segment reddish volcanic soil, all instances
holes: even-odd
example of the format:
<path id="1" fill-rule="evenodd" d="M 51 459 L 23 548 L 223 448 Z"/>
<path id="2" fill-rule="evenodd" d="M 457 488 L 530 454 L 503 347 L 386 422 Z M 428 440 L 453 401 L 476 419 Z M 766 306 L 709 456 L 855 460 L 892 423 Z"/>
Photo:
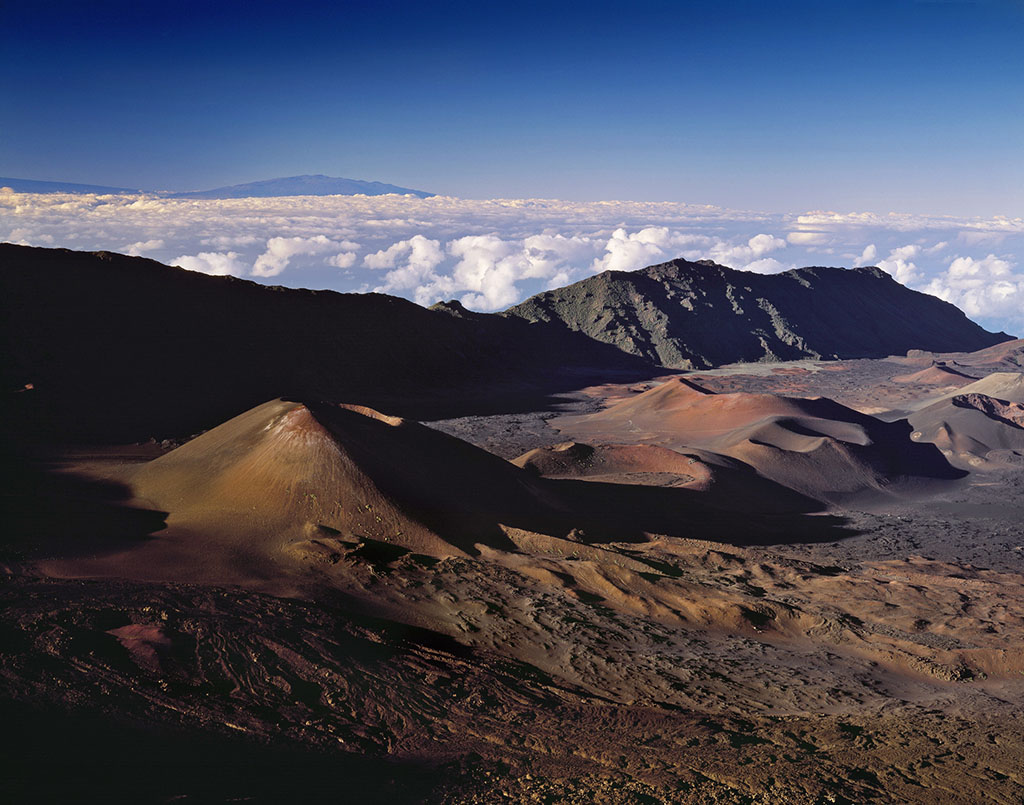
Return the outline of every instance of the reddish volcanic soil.
<path id="1" fill-rule="evenodd" d="M 954 478 L 937 448 L 912 442 L 907 424 L 886 423 L 824 398 L 802 398 L 738 392 L 716 394 L 684 378 L 677 378 L 597 413 L 553 419 L 551 425 L 576 440 L 625 441 L 659 445 L 677 450 L 699 448 L 746 463 L 761 476 L 818 500 L 836 500 L 867 491 L 880 493 L 890 490 L 898 479 Z"/>
<path id="2" fill-rule="evenodd" d="M 923 385 L 947 386 L 963 386 L 977 379 L 954 370 L 943 365 L 936 364 L 928 368 L 909 374 L 892 377 L 893 382 Z"/>
<path id="3" fill-rule="evenodd" d="M 275 400 L 252 409 L 174 449 L 68 454 L 35 464 L 38 483 L 19 497 L 3 556 L 0 679 L 8 721 L 23 735 L 1 789 L 12 800 L 67 798 L 84 789 L 134 801 L 593 802 L 899 802 L 1019 802 L 1024 794 L 1024 503 L 1021 378 L 1006 365 L 1016 353 L 1004 348 L 997 358 L 958 356 L 956 369 L 906 373 L 909 359 L 739 367 L 564 394 L 549 410 L 417 424 L 361 406 Z M 45 772 L 55 751 L 66 757 L 72 786 Z M 948 391 L 935 373 L 959 376 Z"/>

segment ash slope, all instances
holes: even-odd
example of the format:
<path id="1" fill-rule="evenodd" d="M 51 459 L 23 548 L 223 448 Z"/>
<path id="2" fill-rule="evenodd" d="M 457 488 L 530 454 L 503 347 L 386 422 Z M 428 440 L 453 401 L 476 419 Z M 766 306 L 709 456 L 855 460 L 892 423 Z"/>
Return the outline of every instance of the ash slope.
<path id="1" fill-rule="evenodd" d="M 906 421 L 884 422 L 823 397 L 801 398 L 763 394 L 739 393 L 717 394 L 683 378 L 677 378 L 596 413 L 555 419 L 552 425 L 575 439 L 655 445 L 675 449 L 705 449 L 746 463 L 768 479 L 814 499 L 833 502 L 870 490 L 876 493 L 887 492 L 898 479 L 950 479 L 963 475 L 951 469 L 935 447 L 911 442 L 911 428 Z"/>
<path id="2" fill-rule="evenodd" d="M 990 469 L 1006 465 L 1019 465 L 1024 455 L 1024 374 L 1013 372 L 998 372 L 935 398 L 926 399 L 908 418 L 915 430 L 913 436 L 916 440 L 934 444 L 941 449 L 952 464 L 973 469 Z"/>
<path id="3" fill-rule="evenodd" d="M 879 268 L 801 268 L 772 276 L 738 271 L 707 261 L 691 262 L 679 259 L 633 272 L 608 271 L 561 289 L 547 291 L 509 309 L 504 314 L 534 322 L 552 322 L 667 367 L 696 370 L 736 362 L 831 358 L 882 357 L 914 349 L 942 352 L 978 350 L 1011 339 L 1006 333 L 991 334 L 972 322 L 953 305 L 902 286 Z"/>
<path id="4" fill-rule="evenodd" d="M 125 796 L 128 801 L 163 801 L 223 789 L 221 800 L 272 802 L 364 788 L 372 799 L 396 802 L 972 802 L 1018 800 L 1023 655 L 1015 638 L 1024 623 L 1021 576 L 914 557 L 835 564 L 835 536 L 820 545 L 822 562 L 794 558 L 790 526 L 766 550 L 664 536 L 595 544 L 508 528 L 509 544 L 485 539 L 474 556 L 426 536 L 423 501 L 441 504 L 447 521 L 427 525 L 435 538 L 469 527 L 480 536 L 475 507 L 497 514 L 503 499 L 518 509 L 558 497 L 580 515 L 602 519 L 612 484 L 539 478 L 438 433 L 359 407 L 272 402 L 132 471 L 126 481 L 169 511 L 168 528 L 126 550 L 137 558 L 105 573 L 88 556 L 69 560 L 70 581 L 15 568 L 0 593 L 0 631 L 11 650 L 0 654 L 0 697 L 20 705 L 23 723 L 43 723 L 63 737 L 66 724 L 92 717 L 126 735 L 139 724 L 164 742 L 144 753 L 143 768 L 159 759 L 171 773 L 149 775 L 159 797 Z M 595 469 L 619 474 L 648 469 L 699 479 L 707 469 L 665 449 L 644 446 L 596 450 L 591 463 L 576 449 L 565 476 Z M 683 383 L 631 399 L 678 421 L 676 402 L 728 400 Z M 249 757 L 253 746 L 271 746 L 290 759 L 258 783 L 221 762 L 223 757 Z M 833 431 L 856 436 L 856 416 L 831 403 L 778 399 L 790 413 L 806 402 Z M 685 534 L 694 538 L 695 490 L 668 488 Z M 124 786 L 124 755 L 116 753 L 118 773 L 74 792 L 75 797 Z M 64 742 L 72 759 L 97 742 L 96 731 L 83 729 Z M 210 789 L 208 758 L 173 750 L 176 736 L 184 746 L 211 746 L 217 787 Z M 388 545 L 359 534 L 395 525 L 404 533 Z M 751 529 L 747 498 L 738 491 L 730 500 L 744 528 Z M 648 506 L 615 504 L 634 519 L 648 515 Z M 238 571 L 254 559 L 263 565 L 245 579 Z M 216 567 L 234 569 L 233 578 L 210 578 Z M 3 785 L 27 780 L 21 764 Z M 163 542 L 165 564 L 158 574 L 153 559 Z M 734 400 L 764 406 L 763 394 Z M 295 771 L 292 754 L 316 779 Z M 481 502 L 477 483 L 497 496 Z M 343 512 L 326 493 L 345 496 Z"/>
<path id="5" fill-rule="evenodd" d="M 643 543 L 655 534 L 751 544 L 846 537 L 841 517 L 805 516 L 822 508 L 810 499 L 778 488 L 747 502 L 740 516 L 733 503 L 692 488 L 659 489 L 620 483 L 599 484 L 541 478 L 472 445 L 422 425 L 356 405 L 305 404 L 277 399 L 252 409 L 136 469 L 108 477 L 131 489 L 137 511 L 166 515 L 166 526 L 147 539 L 126 539 L 67 558 L 52 558 L 59 545 L 44 550 L 40 568 L 59 577 L 122 577 L 193 583 L 241 584 L 288 596 L 307 585 L 309 564 L 330 561 L 345 545 L 364 544 L 369 552 L 414 553 L 442 558 L 514 550 L 520 542 L 564 545 L 568 551 L 607 541 Z M 765 486 L 749 475 L 732 484 Z"/>
<path id="6" fill-rule="evenodd" d="M 122 543 L 120 560 L 84 528 L 57 579 L 37 572 L 56 563 L 6 565 L 0 605 L 0 711 L 21 737 L 0 784 L 11 800 L 88 798 L 131 801 L 336 801 L 339 790 L 385 802 L 819 802 L 967 803 L 1020 801 L 1023 597 L 1019 555 L 1019 473 L 957 487 L 1002 521 L 948 520 L 943 511 L 857 518 L 876 533 L 825 536 L 822 516 L 780 518 L 769 547 L 728 547 L 722 531 L 753 530 L 752 497 L 779 497 L 737 460 L 649 445 L 567 445 L 531 452 L 514 466 L 438 433 L 361 407 L 275 401 L 144 464 L 100 463 L 90 451 L 64 471 L 122 481 L 167 514 L 166 528 Z M 642 393 L 634 383 L 604 390 L 604 400 L 633 405 L 621 425 L 646 415 L 687 436 L 729 446 L 733 438 L 695 432 L 703 424 L 767 438 L 796 453 L 811 426 L 828 439 L 873 451 L 887 434 L 874 421 L 831 402 L 754 394 L 766 378 L 709 377 L 749 383 L 735 392 L 714 394 L 684 378 Z M 820 393 L 855 369 L 833 365 L 822 371 L 766 373 L 769 379 Z M 645 536 L 630 533 L 658 499 L 679 529 Z M 990 374 L 981 388 L 991 394 L 1014 392 L 1014 378 Z M 53 757 L 87 766 L 94 774 L 51 774 Z M 793 524 L 814 521 L 818 545 L 804 545 Z M 603 525 L 614 541 L 585 539 L 589 519 Z M 732 529 L 709 507 L 717 500 L 736 513 Z M 963 559 L 997 555 L 999 570 L 986 570 Z M 532 523 L 502 521 L 533 506 L 539 515 Z M 901 365 L 868 361 L 887 382 Z M 560 537 L 559 511 L 582 528 Z M 905 397 L 921 390 L 894 383 Z M 852 385 L 874 388 L 860 373 Z"/>

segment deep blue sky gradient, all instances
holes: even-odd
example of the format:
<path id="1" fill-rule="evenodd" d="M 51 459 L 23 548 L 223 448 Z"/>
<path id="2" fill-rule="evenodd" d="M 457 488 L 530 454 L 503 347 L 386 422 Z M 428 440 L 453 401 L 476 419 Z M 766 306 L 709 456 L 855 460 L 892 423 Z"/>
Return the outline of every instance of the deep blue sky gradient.
<path id="1" fill-rule="evenodd" d="M 238 3 L 0 0 L 0 175 L 169 190 L 197 189 L 302 173 L 318 173 L 389 182 L 457 196 L 672 200 L 781 211 L 820 209 L 1024 216 L 1024 4 L 1020 0 L 795 2 L 465 3 Z"/>

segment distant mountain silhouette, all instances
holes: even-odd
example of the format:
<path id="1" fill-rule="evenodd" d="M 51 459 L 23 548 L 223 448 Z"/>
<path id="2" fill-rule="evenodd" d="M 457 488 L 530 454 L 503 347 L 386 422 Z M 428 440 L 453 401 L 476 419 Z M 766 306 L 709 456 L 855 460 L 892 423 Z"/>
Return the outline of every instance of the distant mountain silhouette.
<path id="1" fill-rule="evenodd" d="M 379 195 L 392 194 L 411 195 L 421 198 L 432 197 L 432 193 L 379 182 L 315 175 L 301 175 L 260 181 L 205 190 L 158 194 L 170 198 L 224 199 L 256 197 L 273 197 L 303 195 L 325 196 L 330 195 Z M 0 177 L 0 188 L 9 187 L 16 192 L 23 193 L 131 194 L 140 194 L 153 191 L 108 186 Z"/>
<path id="2" fill-rule="evenodd" d="M 305 195 L 323 196 L 330 195 L 379 195 L 392 194 L 413 195 L 423 199 L 435 195 L 424 191 L 406 188 L 380 182 L 331 177 L 323 175 L 303 175 L 254 182 L 199 191 L 183 192 L 171 194 L 171 198 L 228 199 L 233 198 L 266 197 Z"/>
<path id="3" fill-rule="evenodd" d="M 938 352 L 973 351 L 1011 339 L 1004 333 L 992 334 L 969 320 L 958 308 L 934 297 L 908 289 L 877 268 L 800 268 L 771 276 L 739 271 L 707 261 L 691 262 L 680 259 L 632 272 L 607 271 L 566 287 L 541 293 L 506 311 L 503 315 L 558 325 L 567 331 L 580 332 L 651 362 L 678 369 L 700 369 L 735 362 L 830 358 L 884 357 L 914 348 Z"/>
<path id="4" fill-rule="evenodd" d="M 86 184 L 35 180 L 0 177 L 0 188 L 9 187 L 16 192 L 23 193 L 62 193 L 85 194 L 138 194 L 143 192 L 137 189 L 133 189 Z"/>

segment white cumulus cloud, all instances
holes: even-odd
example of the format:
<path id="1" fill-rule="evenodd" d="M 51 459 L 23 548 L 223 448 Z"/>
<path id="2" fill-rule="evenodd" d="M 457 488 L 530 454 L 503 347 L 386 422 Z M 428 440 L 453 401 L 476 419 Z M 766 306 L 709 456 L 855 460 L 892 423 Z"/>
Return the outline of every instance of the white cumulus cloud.
<path id="1" fill-rule="evenodd" d="M 257 258 L 252 268 L 252 276 L 263 277 L 275 277 L 284 271 L 295 256 L 318 254 L 336 248 L 337 244 L 322 234 L 312 237 L 272 237 L 267 242 L 266 251 Z"/>
<path id="2" fill-rule="evenodd" d="M 166 243 L 161 239 L 151 239 L 146 241 L 138 241 L 129 245 L 122 247 L 122 253 L 133 256 L 140 256 L 145 253 L 162 249 Z"/>
<path id="3" fill-rule="evenodd" d="M 338 268 L 345 269 L 351 268 L 355 263 L 358 256 L 356 252 L 352 251 L 348 252 L 341 252 L 326 259 L 327 264 Z"/>
<path id="4" fill-rule="evenodd" d="M 791 232 L 787 235 L 787 241 L 791 244 L 800 246 L 823 245 L 828 244 L 831 240 L 830 233 L 822 231 L 815 231 L 799 230 Z"/>
<path id="5" fill-rule="evenodd" d="M 885 259 L 877 262 L 877 266 L 891 275 L 902 284 L 907 285 L 922 278 L 921 274 L 912 259 L 921 252 L 921 248 L 916 244 L 909 244 L 891 250 L 889 256 Z"/>
<path id="6" fill-rule="evenodd" d="M 1011 325 L 1024 326 L 1024 274 L 1016 273 L 1014 263 L 990 253 L 986 257 L 978 259 L 966 256 L 957 256 L 943 274 L 932 279 L 923 290 L 958 306 L 970 317 L 989 317 L 1006 319 Z"/>
<path id="7" fill-rule="evenodd" d="M 869 244 L 862 252 L 855 262 L 857 266 L 870 266 L 875 265 L 878 255 L 877 249 L 875 244 Z"/>
<path id="8" fill-rule="evenodd" d="M 794 266 L 784 264 L 774 258 L 767 257 L 750 262 L 741 268 L 743 270 L 761 274 L 774 274 L 789 270 Z"/>
<path id="9" fill-rule="evenodd" d="M 217 253 L 213 252 L 202 252 L 195 255 L 186 255 L 180 256 L 171 261 L 171 265 L 175 265 L 188 270 L 214 275 L 224 276 L 222 275 L 243 276 L 247 271 L 248 265 L 240 260 L 240 255 L 236 252 Z"/>
<path id="10" fill-rule="evenodd" d="M 598 238 L 544 233 L 526 237 L 523 241 L 523 248 L 529 267 L 523 277 L 525 279 L 537 278 L 545 280 L 548 288 L 561 286 L 582 275 L 598 253 L 603 250 L 604 242 Z"/>
<path id="11" fill-rule="evenodd" d="M 773 266 L 782 264 L 774 260 L 766 261 L 765 256 L 769 253 L 787 247 L 787 241 L 769 234 L 762 233 L 752 237 L 744 244 L 733 244 L 721 242 L 712 247 L 709 253 L 711 258 L 722 265 L 743 270 L 758 270 L 749 266 L 756 264 L 762 269 L 758 273 L 775 273 L 767 269 Z"/>
<path id="12" fill-rule="evenodd" d="M 394 244 L 387 249 L 366 256 L 363 264 L 372 269 L 391 269 L 385 274 L 384 282 L 373 290 L 384 293 L 410 292 L 417 303 L 427 305 L 451 294 L 454 289 L 454 282 L 450 277 L 438 274 L 435 270 L 445 258 L 440 242 L 421 235 L 416 235 L 411 238 Z"/>
<path id="13" fill-rule="evenodd" d="M 471 291 L 462 298 L 463 304 L 474 309 L 491 310 L 509 306 L 520 300 L 515 283 L 529 272 L 532 268 L 521 243 L 506 241 L 494 235 L 461 237 L 449 243 L 448 250 L 458 261 L 454 266 L 452 277 L 458 289 Z"/>
<path id="14" fill-rule="evenodd" d="M 619 271 L 629 271 L 684 256 L 693 259 L 692 255 L 687 255 L 684 250 L 697 248 L 693 255 L 699 254 L 700 247 L 711 245 L 713 240 L 705 236 L 687 234 L 671 230 L 667 227 L 646 227 L 632 233 L 621 227 L 615 230 L 605 245 L 605 256 L 594 260 L 593 267 L 594 272 L 614 270 Z"/>
<path id="15" fill-rule="evenodd" d="M 422 235 L 415 235 L 414 237 L 396 242 L 386 249 L 367 255 L 364 259 L 364 265 L 373 269 L 393 268 L 402 262 L 419 266 L 426 266 L 431 270 L 439 264 L 444 258 L 439 241 L 430 239 Z"/>

